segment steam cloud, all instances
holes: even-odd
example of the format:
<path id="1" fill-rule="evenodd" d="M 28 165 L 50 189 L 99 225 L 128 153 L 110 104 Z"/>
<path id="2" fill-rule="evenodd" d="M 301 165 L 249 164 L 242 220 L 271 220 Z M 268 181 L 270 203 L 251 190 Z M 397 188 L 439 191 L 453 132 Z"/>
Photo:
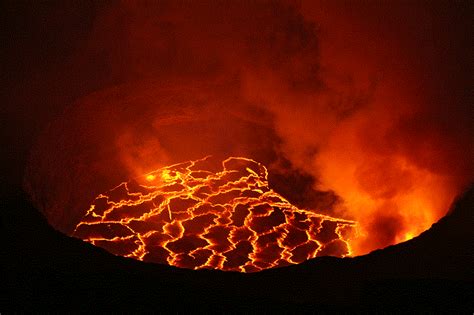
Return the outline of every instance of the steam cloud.
<path id="1" fill-rule="evenodd" d="M 360 221 L 361 233 L 353 248 L 359 254 L 404 240 L 423 231 L 445 213 L 453 197 L 473 179 L 472 116 L 468 97 L 469 81 L 462 67 L 449 49 L 442 50 L 431 36 L 444 27 L 444 20 L 420 5 L 400 5 L 397 9 L 367 5 L 356 8 L 349 4 L 315 4 L 311 2 L 292 5 L 282 2 L 215 2 L 209 3 L 169 1 L 123 2 L 99 7 L 91 32 L 66 63 L 64 72 L 74 70 L 97 91 L 78 100 L 44 133 L 34 150 L 26 180 L 28 188 L 55 227 L 68 233 L 77 223 L 93 197 L 126 179 L 165 165 L 208 155 L 244 155 L 266 164 L 275 175 L 274 180 L 294 202 Z M 442 43 L 449 42 L 449 34 L 443 34 Z"/>

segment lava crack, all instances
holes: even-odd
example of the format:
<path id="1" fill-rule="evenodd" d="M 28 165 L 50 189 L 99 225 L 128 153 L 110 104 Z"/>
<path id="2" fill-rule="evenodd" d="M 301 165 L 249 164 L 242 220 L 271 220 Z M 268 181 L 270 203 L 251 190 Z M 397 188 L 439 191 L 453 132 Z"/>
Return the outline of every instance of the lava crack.
<path id="1" fill-rule="evenodd" d="M 169 166 L 120 184 L 106 193 L 97 196 L 74 231 L 72 235 L 103 248 L 114 254 L 148 262 L 163 263 L 184 268 L 199 269 L 207 268 L 228 271 L 253 272 L 275 267 L 296 264 L 318 256 L 329 255 L 344 257 L 351 254 L 348 235 L 354 230 L 356 222 L 331 217 L 295 207 L 287 200 L 269 187 L 266 167 L 250 158 L 233 157 L 217 162 L 209 156 L 199 160 L 189 161 Z"/>

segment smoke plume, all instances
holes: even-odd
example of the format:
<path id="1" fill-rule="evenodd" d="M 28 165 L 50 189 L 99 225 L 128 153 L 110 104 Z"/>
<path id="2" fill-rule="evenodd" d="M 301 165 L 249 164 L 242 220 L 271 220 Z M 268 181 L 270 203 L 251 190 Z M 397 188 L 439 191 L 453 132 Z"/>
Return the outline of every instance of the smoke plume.
<path id="1" fill-rule="evenodd" d="M 452 23 L 459 10 L 441 5 L 429 7 L 422 3 L 387 5 L 343 2 L 327 3 L 302 2 L 296 5 L 277 1 L 212 1 L 208 3 L 179 1 L 121 1 L 98 7 L 90 32 L 59 69 L 64 73 L 71 72 L 94 92 L 81 95 L 41 136 L 33 152 L 26 179 L 28 189 L 54 226 L 68 233 L 78 222 L 93 197 L 122 181 L 170 164 L 211 155 L 226 157 L 234 155 L 253 158 L 269 167 L 271 184 L 294 203 L 358 221 L 361 234 L 353 241 L 354 253 L 360 254 L 408 239 L 425 230 L 446 212 L 452 200 L 474 177 L 472 140 L 473 136 L 469 73 L 462 25 Z"/>

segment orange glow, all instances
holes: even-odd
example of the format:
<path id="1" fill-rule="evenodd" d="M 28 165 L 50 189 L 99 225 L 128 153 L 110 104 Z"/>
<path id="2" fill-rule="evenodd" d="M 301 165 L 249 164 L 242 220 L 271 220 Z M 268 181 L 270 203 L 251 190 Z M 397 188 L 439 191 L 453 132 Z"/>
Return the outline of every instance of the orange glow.
<path id="1" fill-rule="evenodd" d="M 105 194 L 98 195 L 82 220 L 76 227 L 73 235 L 105 249 L 114 254 L 150 262 L 165 263 L 179 267 L 197 269 L 210 268 L 228 271 L 253 272 L 264 269 L 300 263 L 315 256 L 330 255 L 342 257 L 351 255 L 349 240 L 356 230 L 354 221 L 339 219 L 297 208 L 268 186 L 267 170 L 262 164 L 243 157 L 231 157 L 217 164 L 210 156 L 200 160 L 184 162 L 160 169 L 138 178 L 120 184 Z"/>
<path id="2" fill-rule="evenodd" d="M 153 181 L 155 179 L 155 175 L 149 174 L 151 175 L 147 175 L 146 178 L 147 181 Z"/>
<path id="3" fill-rule="evenodd" d="M 57 89 L 72 92 L 57 102 L 75 102 L 38 138 L 25 174 L 25 189 L 53 227 L 69 235 L 76 229 L 75 235 L 119 255 L 192 268 L 223 268 L 227 270 L 242 270 L 222 263 L 223 254 L 208 237 L 200 248 L 207 248 L 216 260 L 199 264 L 201 258 L 191 253 L 174 253 L 169 245 L 186 235 L 184 221 L 194 219 L 194 202 L 211 207 L 206 214 L 216 216 L 216 225 L 230 227 L 227 216 L 248 200 L 240 196 L 220 203 L 209 196 L 197 194 L 217 178 L 246 191 L 254 194 L 247 205 L 250 219 L 259 216 L 249 212 L 254 204 L 273 194 L 276 199 L 267 200 L 272 209 L 284 204 L 286 223 L 294 212 L 313 216 L 312 208 L 329 216 L 357 222 L 357 237 L 347 235 L 351 256 L 361 255 L 416 237 L 445 215 L 455 197 L 474 180 L 472 110 L 469 94 L 472 84 L 466 61 L 470 51 L 463 23 L 448 23 L 447 17 L 455 18 L 459 14 L 447 8 L 401 1 L 396 5 L 379 1 L 323 1 L 301 0 L 297 6 L 284 1 L 259 2 L 218 1 L 208 6 L 194 0 L 185 5 L 172 1 L 165 6 L 156 1 L 143 5 L 134 1 L 113 2 L 98 13 L 86 43 L 63 66 L 63 72 L 31 86 L 54 87 L 58 79 L 77 73 L 69 88 Z M 248 161 L 235 175 L 241 175 L 241 180 L 225 177 L 231 167 L 217 162 L 204 179 L 178 165 L 161 168 L 179 161 L 195 160 L 206 155 L 251 157 L 269 167 L 270 179 L 254 168 L 258 163 L 240 157 L 232 161 Z M 285 256 L 279 261 L 264 261 L 254 246 L 247 266 L 265 268 L 302 260 L 291 257 L 287 246 L 282 254 L 278 241 L 274 252 Z M 325 243 L 317 239 L 321 246 L 306 258 L 325 254 Z M 135 178 L 102 195 L 96 196 L 128 178 Z M 165 199 L 153 205 L 148 200 L 152 195 Z M 48 100 L 50 89 L 43 89 L 47 94 L 32 98 Z M 212 196 L 226 189 L 219 186 L 209 192 Z M 190 211 L 174 212 L 173 203 Z M 131 224 L 146 226 L 145 230 L 136 230 Z M 253 246 L 258 234 L 246 240 Z M 341 256 L 349 254 L 348 250 L 330 254 Z M 208 232 L 198 232 L 200 239 Z"/>
<path id="4" fill-rule="evenodd" d="M 377 118 L 380 125 L 371 127 L 372 134 L 363 134 L 366 138 L 362 137 L 360 131 L 377 119 L 365 113 L 339 126 L 328 139 L 326 147 L 320 151 L 313 164 L 319 171 L 320 187 L 332 190 L 345 201 L 338 211 L 339 215 L 352 218 L 360 223 L 360 236 L 352 242 L 353 253 L 358 256 L 374 250 L 411 239 L 426 230 L 443 215 L 451 202 L 456 190 L 449 186 L 449 176 L 435 173 L 421 165 L 417 165 L 405 155 L 393 154 L 381 138 L 391 126 L 389 118 L 385 121 Z M 376 148 L 370 141 L 384 145 Z"/>

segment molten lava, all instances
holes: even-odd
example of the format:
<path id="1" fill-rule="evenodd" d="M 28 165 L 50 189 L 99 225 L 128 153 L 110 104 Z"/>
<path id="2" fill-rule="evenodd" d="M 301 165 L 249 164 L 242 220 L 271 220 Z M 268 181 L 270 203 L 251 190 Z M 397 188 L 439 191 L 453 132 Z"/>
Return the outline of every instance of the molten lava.
<path id="1" fill-rule="evenodd" d="M 185 268 L 197 269 L 208 268 L 228 271 L 255 272 L 264 269 L 300 263 L 308 259 L 323 255 L 346 256 L 351 254 L 349 243 L 350 236 L 355 230 L 355 222 L 331 217 L 299 209 L 269 187 L 266 168 L 261 164 L 250 159 L 239 157 L 231 157 L 221 162 L 216 162 L 210 156 L 199 160 L 190 161 L 162 168 L 130 181 L 122 183 L 106 193 L 97 196 L 80 223 L 76 227 L 73 235 L 115 254 L 144 261 L 162 263 Z"/>

